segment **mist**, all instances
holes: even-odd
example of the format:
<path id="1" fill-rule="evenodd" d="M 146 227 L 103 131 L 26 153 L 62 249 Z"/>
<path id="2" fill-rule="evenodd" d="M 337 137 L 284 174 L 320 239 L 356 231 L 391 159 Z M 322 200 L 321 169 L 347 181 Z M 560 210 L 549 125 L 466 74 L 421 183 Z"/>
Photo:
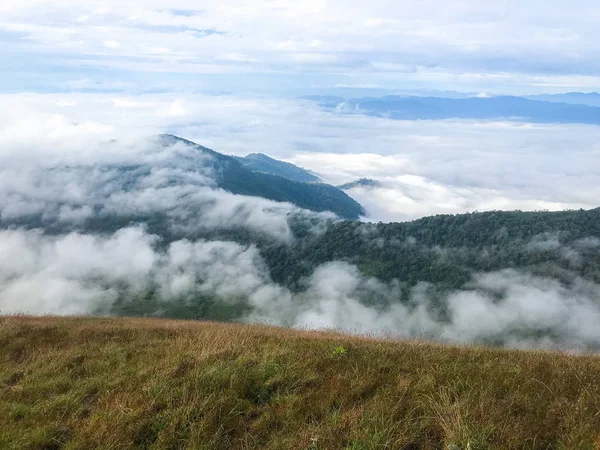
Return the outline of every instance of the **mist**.
<path id="1" fill-rule="evenodd" d="M 116 141 L 94 142 L 86 148 L 94 148 L 96 153 L 71 151 L 48 158 L 39 155 L 40 149 L 27 160 L 22 155 L 15 160 L 8 151 L 1 160 L 6 163 L 0 171 L 0 220 L 10 224 L 31 221 L 45 228 L 76 229 L 88 219 L 94 217 L 102 219 L 127 216 L 135 217 L 161 213 L 168 228 L 182 232 L 203 229 L 244 228 L 267 234 L 283 242 L 292 238 L 287 219 L 292 213 L 318 217 L 334 217 L 326 213 L 319 214 L 301 210 L 291 204 L 270 201 L 262 198 L 230 194 L 216 186 L 214 162 L 212 157 L 182 143 L 164 145 L 155 137 L 143 137 L 132 143 Z"/>
<path id="2" fill-rule="evenodd" d="M 159 303 L 146 314 L 161 316 L 169 302 L 185 301 L 199 294 L 213 294 L 226 305 L 245 304 L 249 311 L 239 321 L 311 329 L 334 329 L 354 333 L 399 338 L 417 338 L 464 344 L 480 343 L 523 348 L 587 349 L 600 347 L 600 333 L 597 324 L 600 319 L 600 286 L 577 277 L 568 287 L 558 281 L 512 270 L 475 274 L 466 289 L 438 296 L 431 295 L 431 287 L 421 283 L 412 289 L 409 304 L 401 304 L 398 281 L 387 283 L 361 275 L 356 266 L 341 262 L 331 262 L 317 267 L 298 293 L 273 282 L 257 247 L 222 241 L 175 241 L 164 247 L 157 246 L 161 238 L 149 234 L 141 227 L 128 227 L 108 236 L 95 236 L 72 233 L 60 237 L 43 235 L 40 231 L 8 230 L 0 232 L 0 311 L 4 314 L 109 314 L 112 303 L 119 297 L 134 297 L 152 289 L 156 291 Z M 378 307 L 366 306 L 374 298 L 385 299 L 387 306 Z M 440 302 L 446 312 L 440 315 Z"/>
<path id="3" fill-rule="evenodd" d="M 6 126 L 0 133 L 0 225 L 0 314 L 118 314 L 129 311 L 122 306 L 149 300 L 142 314 L 171 317 L 173 307 L 201 308 L 205 299 L 217 309 L 236 311 L 228 319 L 298 328 L 329 329 L 397 338 L 419 338 L 465 344 L 484 344 L 523 348 L 600 349 L 600 287 L 575 273 L 590 252 L 598 252 L 598 238 L 591 236 L 566 245 L 555 235 L 534 236 L 523 246 L 527 252 L 550 252 L 567 261 L 574 272 L 563 273 L 560 280 L 514 269 L 471 274 L 471 281 L 458 290 L 438 291 L 437 286 L 422 282 L 410 288 L 408 302 L 400 302 L 406 279 L 384 281 L 364 275 L 356 264 L 334 260 L 319 265 L 291 285 L 275 281 L 260 245 L 236 241 L 231 233 L 249 233 L 278 246 L 291 247 L 298 241 L 292 222 L 302 220 L 309 234 L 322 234 L 336 217 L 329 213 L 314 213 L 289 204 L 230 193 L 217 187 L 218 168 L 211 156 L 179 142 L 166 145 L 140 128 L 130 134 L 88 119 L 76 123 L 59 116 L 12 117 L 6 113 L 0 118 Z M 391 177 L 390 171 L 401 169 L 419 173 L 420 163 L 409 155 L 372 158 L 366 153 L 338 160 L 337 176 L 328 154 L 314 152 L 312 164 L 327 180 L 347 179 L 359 174 L 383 175 L 382 191 L 365 195 L 367 209 L 379 216 L 410 218 L 430 213 L 467 210 L 472 206 L 537 208 L 549 205 L 536 200 L 519 202 L 490 186 L 458 187 L 443 172 Z M 579 180 L 566 201 L 550 204 L 553 210 L 578 205 Z M 333 121 L 360 121 L 366 128 L 372 119 L 350 117 Z M 300 153 L 288 160 L 307 163 L 309 155 Z M 443 258 L 454 249 L 433 248 Z M 493 203 L 489 193 L 508 200 Z M 326 114 L 310 110 L 315 120 Z M 429 200 L 442 194 L 437 207 Z M 475 173 L 471 176 L 483 180 L 485 173 Z M 379 122 L 383 128 L 399 125 Z M 509 185 L 503 192 L 517 190 Z"/>

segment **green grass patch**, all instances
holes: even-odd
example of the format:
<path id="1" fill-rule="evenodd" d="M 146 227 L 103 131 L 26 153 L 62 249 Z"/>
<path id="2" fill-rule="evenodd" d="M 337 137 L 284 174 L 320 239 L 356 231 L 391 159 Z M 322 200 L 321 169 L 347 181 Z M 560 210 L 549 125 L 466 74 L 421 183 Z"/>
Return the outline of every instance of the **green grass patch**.
<path id="1" fill-rule="evenodd" d="M 494 449 L 600 449 L 600 359 L 594 356 L 576 356 L 559 353 L 458 347 L 368 339 L 332 333 L 305 332 L 258 326 L 149 319 L 0 317 L 0 449 L 14 450 L 91 449 L 335 449 L 473 450 Z"/>

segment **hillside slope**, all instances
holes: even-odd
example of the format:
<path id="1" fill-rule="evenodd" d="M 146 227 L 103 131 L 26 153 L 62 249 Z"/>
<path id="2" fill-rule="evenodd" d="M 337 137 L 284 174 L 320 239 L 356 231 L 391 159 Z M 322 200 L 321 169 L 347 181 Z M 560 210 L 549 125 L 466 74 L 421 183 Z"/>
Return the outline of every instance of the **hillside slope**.
<path id="1" fill-rule="evenodd" d="M 594 449 L 600 447 L 600 386 L 597 382 L 600 360 L 592 356 L 571 356 L 555 353 L 509 351 L 375 340 L 330 333 L 304 332 L 257 326 L 144 319 L 2 317 L 0 323 L 0 447 L 4 449 L 337 449 Z"/>
<path id="2" fill-rule="evenodd" d="M 184 143 L 212 157 L 217 184 L 221 188 L 234 194 L 260 197 L 280 202 L 288 202 L 305 209 L 318 212 L 330 211 L 345 219 L 356 219 L 365 214 L 363 207 L 341 190 L 333 186 L 320 183 L 308 183 L 291 179 L 270 173 L 256 172 L 246 167 L 235 158 L 214 151 L 182 138 L 170 135 L 163 135 L 159 137 L 164 144 L 172 144 L 178 142 Z"/>

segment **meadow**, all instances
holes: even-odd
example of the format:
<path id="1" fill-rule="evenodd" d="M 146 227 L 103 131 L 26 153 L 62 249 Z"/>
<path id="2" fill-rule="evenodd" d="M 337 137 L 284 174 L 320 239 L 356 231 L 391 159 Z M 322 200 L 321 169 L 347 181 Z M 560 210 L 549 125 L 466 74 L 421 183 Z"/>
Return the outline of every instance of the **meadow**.
<path id="1" fill-rule="evenodd" d="M 0 316 L 0 450 L 111 449 L 403 449 L 407 450 L 460 449 L 600 449 L 600 358 L 590 355 L 453 346 L 415 341 L 403 342 L 330 332 L 301 331 L 264 326 L 141 318 L 82 318 Z"/>

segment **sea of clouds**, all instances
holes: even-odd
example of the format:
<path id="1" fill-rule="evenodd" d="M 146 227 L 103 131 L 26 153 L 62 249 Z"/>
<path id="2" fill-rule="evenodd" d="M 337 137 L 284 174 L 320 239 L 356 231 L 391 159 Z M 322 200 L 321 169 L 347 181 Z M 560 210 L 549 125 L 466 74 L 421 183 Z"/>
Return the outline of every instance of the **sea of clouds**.
<path id="1" fill-rule="evenodd" d="M 325 111 L 301 101 L 214 96 L 176 97 L 161 94 L 127 97 L 98 94 L 5 94 L 0 99 L 6 107 L 0 114 L 0 219 L 14 224 L 0 232 L 0 313 L 65 314 L 102 313 L 123 293 L 134 295 L 154 286 L 165 303 L 206 291 L 226 300 L 243 298 L 252 309 L 242 320 L 305 328 L 341 328 L 349 331 L 407 338 L 423 337 L 459 343 L 492 342 L 513 347 L 587 348 L 600 346 L 600 287 L 579 278 L 568 285 L 511 269 L 493 273 L 474 273 L 470 285 L 444 296 L 446 311 L 443 317 L 433 308 L 427 285 L 414 287 L 409 304 L 398 304 L 400 280 L 387 283 L 362 275 L 356 267 L 336 260 L 316 268 L 298 293 L 274 282 L 258 248 L 233 242 L 181 239 L 164 245 L 141 224 L 128 224 L 112 233 L 44 233 L 46 225 L 76 226 L 87 218 L 100 214 L 163 213 L 172 227 L 220 229 L 233 226 L 264 233 L 285 245 L 294 239 L 289 223 L 290 214 L 322 217 L 287 204 L 231 194 L 216 187 L 213 172 L 205 165 L 208 157 L 183 144 L 157 145 L 155 131 L 175 132 L 221 152 L 241 155 L 260 151 L 319 172 L 327 182 L 340 183 L 367 176 L 381 180 L 382 188 L 350 190 L 370 213 L 370 220 L 404 220 L 442 212 L 454 213 L 488 209 L 555 209 L 593 207 L 600 191 L 595 163 L 599 152 L 597 127 L 569 125 L 536 125 L 501 122 L 432 121 L 405 122 Z M 531 251 L 551 247 L 565 252 L 574 251 L 546 236 L 531 241 Z M 31 230 L 17 224 L 30 216 L 41 217 L 40 229 Z M 381 308 L 366 306 L 367 299 L 375 297 L 387 300 Z"/>

